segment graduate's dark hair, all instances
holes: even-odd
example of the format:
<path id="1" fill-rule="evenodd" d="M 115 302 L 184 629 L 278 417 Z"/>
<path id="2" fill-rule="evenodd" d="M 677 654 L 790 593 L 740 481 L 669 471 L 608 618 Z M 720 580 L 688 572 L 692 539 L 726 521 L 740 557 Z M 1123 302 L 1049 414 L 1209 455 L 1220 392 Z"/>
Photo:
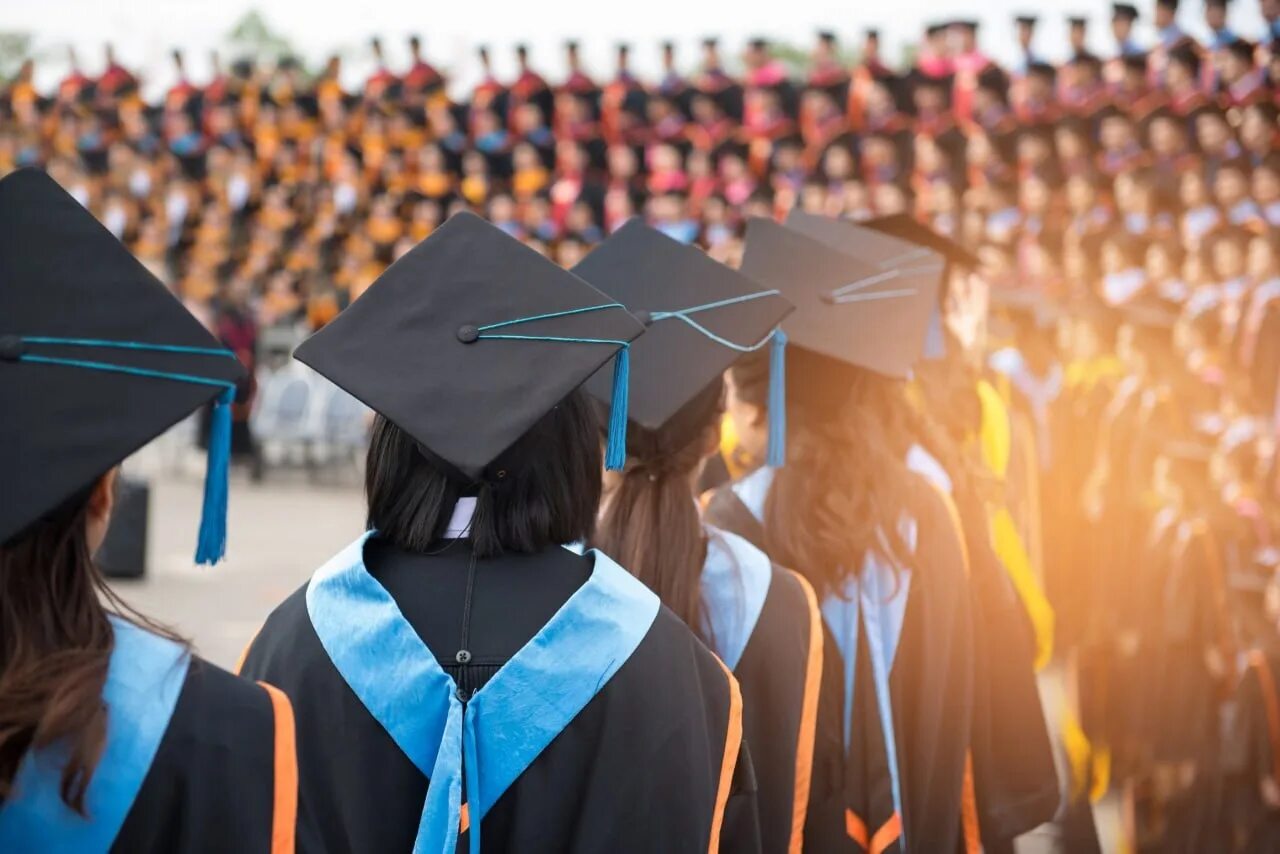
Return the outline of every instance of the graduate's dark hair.
<path id="1" fill-rule="evenodd" d="M 0 803 L 11 795 L 17 771 L 26 753 L 58 743 L 66 746 L 66 761 L 60 777 L 60 797 L 71 808 L 84 815 L 86 791 L 105 746 L 107 713 L 101 697 L 114 644 L 107 606 L 131 621 L 176 640 L 167 630 L 155 625 L 122 604 L 105 583 L 92 558 L 86 527 L 97 481 L 0 546 Z"/>
<path id="2" fill-rule="evenodd" d="M 821 596 L 839 591 L 845 578 L 861 571 L 866 554 L 876 553 L 898 570 L 914 567 L 913 553 L 901 535 L 901 523 L 915 516 L 910 507 L 916 477 L 905 465 L 905 451 L 912 435 L 902 383 L 797 347 L 790 347 L 787 359 L 787 461 L 777 472 L 764 507 L 765 546 L 773 560 L 804 573 Z M 766 409 L 768 392 L 768 358 L 753 354 L 731 368 L 735 389 L 740 399 Z"/>
<path id="3" fill-rule="evenodd" d="M 468 536 L 475 556 L 485 558 L 509 552 L 533 553 L 554 545 L 588 541 L 593 531 L 601 493 L 602 454 L 599 439 L 599 417 L 591 401 L 580 388 L 565 398 L 488 467 L 481 479 L 471 483 L 381 414 L 375 419 L 366 470 L 367 524 L 383 538 L 408 551 L 425 552 L 444 535 L 458 497 L 473 495 L 478 499 Z"/>
<path id="4" fill-rule="evenodd" d="M 707 551 L 707 540 L 693 495 L 693 479 L 714 440 L 724 408 L 724 383 L 719 377 L 659 430 L 647 430 L 632 423 L 628 429 L 627 462 L 617 486 L 606 502 L 593 543 L 652 589 L 695 633 L 701 635 L 703 626 L 700 582 Z"/>

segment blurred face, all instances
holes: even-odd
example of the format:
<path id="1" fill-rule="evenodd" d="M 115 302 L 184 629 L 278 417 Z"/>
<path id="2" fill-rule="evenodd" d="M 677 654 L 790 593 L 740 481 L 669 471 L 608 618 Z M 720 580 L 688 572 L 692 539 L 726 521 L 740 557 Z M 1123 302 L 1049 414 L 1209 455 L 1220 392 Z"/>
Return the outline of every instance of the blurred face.
<path id="1" fill-rule="evenodd" d="M 1266 150 L 1270 146 L 1274 133 L 1274 127 L 1268 120 L 1267 116 L 1260 109 L 1250 109 L 1245 111 L 1241 127 L 1241 138 L 1243 143 L 1250 148 L 1256 150 Z"/>
<path id="2" fill-rule="evenodd" d="M 1226 25 L 1226 7 L 1224 3 L 1220 5 L 1215 3 L 1206 5 L 1205 12 L 1205 19 L 1206 23 L 1211 29 L 1218 30 L 1223 29 Z"/>
<path id="3" fill-rule="evenodd" d="M 1264 205 L 1280 200 L 1280 176 L 1274 170 L 1267 168 L 1259 168 L 1254 171 L 1251 184 L 1252 194 L 1256 201 Z"/>
<path id="4" fill-rule="evenodd" d="M 1176 123 L 1168 119 L 1158 119 L 1151 124 L 1150 133 L 1152 147 L 1157 155 L 1169 155 L 1177 153 L 1183 149 L 1184 140 L 1183 133 Z"/>
<path id="5" fill-rule="evenodd" d="M 1072 177 L 1067 184 L 1067 200 L 1072 211 L 1078 214 L 1086 213 L 1093 207 L 1095 196 L 1094 190 L 1087 180 L 1077 177 Z"/>
<path id="6" fill-rule="evenodd" d="M 1214 271 L 1216 276 L 1223 281 L 1237 278 L 1245 273 L 1245 258 L 1239 246 L 1232 240 L 1220 240 L 1215 243 L 1212 253 Z"/>
<path id="7" fill-rule="evenodd" d="M 1200 117 L 1196 124 L 1197 139 L 1204 150 L 1211 152 L 1217 152 L 1222 150 L 1229 138 L 1230 134 L 1229 128 L 1220 117 L 1212 115 L 1205 115 Z"/>
<path id="8" fill-rule="evenodd" d="M 1249 242 L 1247 265 L 1247 273 L 1255 281 L 1264 281 L 1276 275 L 1277 271 L 1276 265 L 1270 242 L 1264 238 L 1256 237 Z"/>
<path id="9" fill-rule="evenodd" d="M 1185 207 L 1198 207 L 1207 203 L 1207 190 L 1204 178 L 1200 172 L 1192 170 L 1183 173 L 1180 183 L 1180 198 Z"/>
<path id="10" fill-rule="evenodd" d="M 1059 152 L 1064 159 L 1075 159 L 1081 157 L 1084 153 L 1084 141 L 1080 135 L 1071 130 L 1063 129 L 1056 133 L 1055 138 Z"/>
<path id="11" fill-rule="evenodd" d="M 1245 177 L 1239 170 L 1223 168 L 1219 170 L 1215 183 L 1215 195 L 1220 205 L 1227 207 L 1234 205 L 1246 197 L 1248 192 L 1248 184 Z"/>
<path id="12" fill-rule="evenodd" d="M 1158 244 L 1153 244 L 1146 253 L 1145 265 L 1148 278 L 1156 282 L 1175 278 L 1178 272 L 1173 266 L 1168 252 Z"/>
<path id="13" fill-rule="evenodd" d="M 1126 265 L 1124 256 L 1117 245 L 1111 242 L 1108 242 L 1103 245 L 1101 259 L 1104 272 L 1109 274 L 1123 271 Z"/>
<path id="14" fill-rule="evenodd" d="M 1103 146 L 1109 149 L 1116 150 L 1126 147 L 1133 139 L 1133 127 L 1126 119 L 1114 117 L 1105 120 L 1102 125 L 1100 136 Z"/>

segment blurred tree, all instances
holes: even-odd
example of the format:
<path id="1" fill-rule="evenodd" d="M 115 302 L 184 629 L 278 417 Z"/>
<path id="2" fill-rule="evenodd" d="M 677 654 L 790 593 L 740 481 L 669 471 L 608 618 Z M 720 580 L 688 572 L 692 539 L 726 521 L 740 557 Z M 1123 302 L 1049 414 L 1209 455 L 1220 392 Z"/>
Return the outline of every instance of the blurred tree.
<path id="1" fill-rule="evenodd" d="M 32 37 L 30 33 L 14 31 L 0 31 L 0 79 L 9 79 L 17 73 L 23 61 L 31 56 Z"/>
<path id="2" fill-rule="evenodd" d="M 233 57 L 275 62 L 285 57 L 292 57 L 300 61 L 302 59 L 294 49 L 289 39 L 282 33 L 271 27 L 259 11 L 251 9 L 238 20 L 224 38 L 228 55 Z"/>

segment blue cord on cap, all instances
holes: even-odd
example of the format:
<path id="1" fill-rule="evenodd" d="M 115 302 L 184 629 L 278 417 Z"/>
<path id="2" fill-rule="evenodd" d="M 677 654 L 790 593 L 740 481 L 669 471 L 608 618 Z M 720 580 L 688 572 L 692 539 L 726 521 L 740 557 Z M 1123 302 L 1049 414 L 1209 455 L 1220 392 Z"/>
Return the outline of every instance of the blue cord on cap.
<path id="1" fill-rule="evenodd" d="M 766 464 L 777 469 L 786 463 L 786 402 L 785 379 L 785 358 L 787 339 L 785 332 L 779 326 L 773 334 L 770 356 L 770 382 L 768 394 L 768 407 L 769 431 Z"/>
<path id="2" fill-rule="evenodd" d="M 770 354 L 770 382 L 768 395 L 769 413 L 769 428 L 767 462 L 768 466 L 779 467 L 785 463 L 786 450 L 785 367 L 785 348 L 788 340 L 780 326 L 752 345 L 740 345 L 713 332 L 688 315 L 747 302 L 765 297 L 781 295 L 778 290 L 772 289 L 717 301 L 675 311 L 656 311 L 650 313 L 651 323 L 668 319 L 678 319 L 713 341 L 730 349 L 744 354 L 757 351 L 767 343 L 772 343 Z"/>
<path id="3" fill-rule="evenodd" d="M 231 408 L 236 392 L 236 383 L 198 375 L 155 370 L 97 361 L 46 356 L 25 352 L 27 345 L 44 345 L 66 347 L 80 347 L 237 358 L 230 350 L 139 342 L 40 336 L 19 336 L 19 340 L 24 347 L 17 357 L 18 362 L 75 368 L 223 388 L 222 392 L 214 403 L 209 440 L 204 498 L 195 559 L 196 563 L 213 565 L 225 556 L 229 486 L 228 482 L 231 438 Z"/>
<path id="4" fill-rule="evenodd" d="M 621 303 L 611 303 L 525 317 L 476 327 L 476 334 L 470 341 L 485 340 L 512 340 L 614 345 L 620 348 L 615 357 L 610 418 L 608 430 L 605 465 L 607 470 L 620 470 L 625 466 L 628 414 L 630 359 L 629 354 L 630 341 L 616 339 L 512 334 L 508 333 L 488 334 L 492 330 L 527 323 L 609 309 L 626 309 Z"/>

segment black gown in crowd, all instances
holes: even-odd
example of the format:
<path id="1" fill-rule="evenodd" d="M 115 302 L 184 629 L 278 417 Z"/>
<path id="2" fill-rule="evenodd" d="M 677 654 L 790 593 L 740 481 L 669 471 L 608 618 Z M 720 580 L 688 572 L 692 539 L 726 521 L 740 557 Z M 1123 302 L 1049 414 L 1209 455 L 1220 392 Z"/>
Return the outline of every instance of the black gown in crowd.
<path id="1" fill-rule="evenodd" d="M 897 655 L 889 678 L 903 796 L 902 832 L 911 851 L 954 852 L 962 845 L 962 811 L 973 704 L 973 644 L 970 607 L 962 548 L 950 512 L 938 493 L 922 479 L 913 477 L 906 495 L 919 529 L 915 563 Z M 840 675 L 845 669 L 840 648 L 829 633 L 826 658 L 836 665 L 830 690 L 824 684 L 818 719 L 817 749 L 843 754 L 841 810 L 824 803 L 811 807 L 805 847 L 824 852 L 861 852 L 895 821 L 887 757 L 865 640 L 858 643 L 853 710 L 845 710 Z M 765 541 L 762 525 L 730 486 L 715 490 L 707 506 L 707 522 L 745 537 L 763 548 Z M 899 836 L 888 832 L 886 852 L 902 851 Z M 849 749 L 842 750 L 845 715 L 851 716 Z"/>
<path id="2" fill-rule="evenodd" d="M 244 852 L 248 854 L 289 854 L 295 850 L 305 852 L 326 851 L 312 834 L 308 819 L 297 820 L 297 772 L 293 752 L 293 720 L 282 696 L 274 701 L 265 688 L 237 678 L 198 657 L 193 657 L 173 714 L 144 782 L 111 850 L 117 854 L 143 854 Z"/>
<path id="3" fill-rule="evenodd" d="M 662 607 L 633 654 L 496 801 L 482 820 L 481 850 L 494 852 L 707 851 L 731 733 L 732 685 L 724 668 L 671 611 Z M 300 796 L 316 814 L 320 833 L 331 851 L 412 851 L 430 784 L 347 684 L 322 645 L 309 615 L 304 585 L 272 613 L 247 652 L 243 673 L 273 680 L 293 699 L 297 711 Z M 463 540 L 443 542 L 435 554 L 409 554 L 374 537 L 365 545 L 364 564 L 429 649 L 451 651 L 436 658 L 444 671 L 469 695 L 481 689 L 517 651 L 526 645 L 592 574 L 593 558 L 555 547 L 536 554 L 515 554 L 475 561 L 474 590 L 468 591 L 469 544 Z M 720 851 L 759 851 L 754 772 L 745 742 L 731 780 L 720 833 Z M 465 665 L 454 660 L 465 639 L 472 657 Z M 464 851 L 468 834 L 461 833 L 459 849 Z"/>
<path id="4" fill-rule="evenodd" d="M 822 621 L 811 586 L 791 571 L 774 566 L 767 595 L 754 628 L 733 671 L 742 691 L 744 741 L 749 744 L 758 793 L 758 809 L 762 851 L 790 851 L 793 842 L 803 838 L 807 850 L 817 850 L 808 835 L 810 813 L 829 816 L 839 791 L 839 749 L 816 741 L 820 697 L 838 684 L 838 672 L 826 655 L 832 645 L 824 642 Z"/>

